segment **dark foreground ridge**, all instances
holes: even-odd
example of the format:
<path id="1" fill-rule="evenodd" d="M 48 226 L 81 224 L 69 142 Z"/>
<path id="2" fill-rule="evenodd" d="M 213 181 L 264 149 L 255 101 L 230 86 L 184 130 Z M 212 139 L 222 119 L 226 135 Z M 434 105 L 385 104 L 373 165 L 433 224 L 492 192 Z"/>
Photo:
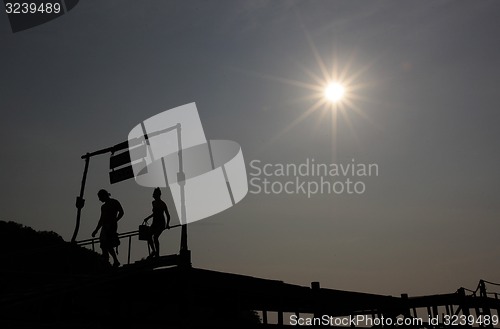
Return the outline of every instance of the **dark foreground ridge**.
<path id="1" fill-rule="evenodd" d="M 328 316 L 337 317 L 362 315 L 373 320 L 384 318 L 422 318 L 424 324 L 404 327 L 423 328 L 456 328 L 461 326 L 444 326 L 443 315 L 499 316 L 500 302 L 496 294 L 488 295 L 483 281 L 472 295 L 467 295 L 464 288 L 450 294 L 415 297 L 403 295 L 397 297 L 321 288 L 318 282 L 313 282 L 310 287 L 298 286 L 278 281 L 184 266 L 172 266 L 172 256 L 167 256 L 148 261 L 142 261 L 116 269 L 106 266 L 94 252 L 67 243 L 51 232 L 50 242 L 60 239 L 57 246 L 60 254 L 75 258 L 80 253 L 92 270 L 80 268 L 79 272 L 64 263 L 51 271 L 46 267 L 10 271 L 8 267 L 2 267 L 1 278 L 0 308 L 2 315 L 0 321 L 0 328 L 250 328 L 281 327 L 293 322 L 292 319 Z M 441 317 L 440 323 L 428 323 L 429 315 L 433 318 Z M 2 254 L 2 260 L 8 261 L 11 257 Z M 18 225 L 17 230 L 31 230 Z M 44 254 L 39 247 L 38 259 Z M 17 225 L 0 221 L 1 225 Z M 7 226 L 0 226 L 2 234 Z M 28 261 L 25 253 L 24 261 Z"/>

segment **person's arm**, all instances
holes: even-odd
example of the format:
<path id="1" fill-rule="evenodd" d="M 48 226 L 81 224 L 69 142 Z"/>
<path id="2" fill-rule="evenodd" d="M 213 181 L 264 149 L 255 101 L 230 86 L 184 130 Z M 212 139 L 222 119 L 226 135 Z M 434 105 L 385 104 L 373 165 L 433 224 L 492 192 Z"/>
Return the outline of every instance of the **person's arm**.
<path id="1" fill-rule="evenodd" d="M 92 237 L 96 237 L 95 236 L 99 230 L 102 226 L 102 218 L 100 218 L 97 226 L 95 230 L 93 231 L 92 236 Z"/>
<path id="2" fill-rule="evenodd" d="M 148 220 L 154 216 L 154 212 L 152 214 L 147 217 L 143 220 L 144 221 L 142 222 L 147 224 Z M 155 203 L 153 200 L 152 205 L 153 211 L 154 211 Z"/>
<path id="3" fill-rule="evenodd" d="M 144 221 L 142 222 L 147 224 L 148 220 L 153 217 L 153 214 L 150 215 L 143 220 Z"/>
<path id="4" fill-rule="evenodd" d="M 123 217 L 124 213 L 124 211 L 121 205 L 118 201 L 116 201 L 117 205 L 118 214 L 117 215 L 116 221 L 118 221 Z"/>

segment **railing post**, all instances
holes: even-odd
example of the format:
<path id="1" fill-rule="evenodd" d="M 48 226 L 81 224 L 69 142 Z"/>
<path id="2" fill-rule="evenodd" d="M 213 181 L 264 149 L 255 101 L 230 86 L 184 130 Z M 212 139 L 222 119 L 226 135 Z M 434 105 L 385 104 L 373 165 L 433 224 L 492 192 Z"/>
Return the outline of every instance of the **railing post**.
<path id="1" fill-rule="evenodd" d="M 486 288 L 485 282 L 482 280 L 480 280 L 479 285 L 480 297 L 487 297 Z"/>
<path id="2" fill-rule="evenodd" d="M 409 318 L 411 316 L 409 302 L 408 294 L 404 293 L 402 294 L 401 295 L 401 299 L 403 307 L 403 312 L 402 310 L 403 315 L 405 318 Z"/>
<path id="3" fill-rule="evenodd" d="M 438 320 L 437 325 L 439 328 L 440 323 L 441 323 L 439 318 L 439 314 L 438 305 L 433 305 L 432 308 L 433 316 L 437 318 Z"/>
<path id="4" fill-rule="evenodd" d="M 280 310 L 278 312 L 278 324 L 279 326 L 283 326 L 284 324 L 284 319 L 283 312 L 284 311 Z"/>
<path id="5" fill-rule="evenodd" d="M 128 264 L 130 264 L 130 260 L 131 248 L 131 240 L 132 236 L 129 236 L 128 251 L 127 265 Z"/>
<path id="6" fill-rule="evenodd" d="M 262 314 L 263 320 L 262 318 L 263 324 L 266 324 L 267 326 L 268 322 L 267 312 L 268 311 L 264 310 L 263 309 Z"/>
<path id="7" fill-rule="evenodd" d="M 314 307 L 313 314 L 314 317 L 317 318 L 321 317 L 322 315 L 319 309 L 320 309 L 320 304 L 319 295 L 318 297 L 320 290 L 320 282 L 318 282 L 314 281 L 316 282 L 311 282 L 311 286 L 313 302 Z"/>
<path id="8" fill-rule="evenodd" d="M 466 317 L 470 315 L 469 306 L 469 304 L 467 298 L 465 294 L 465 290 L 464 288 L 460 288 L 458 291 L 458 293 L 460 297 L 460 309 L 462 310 L 462 314 L 466 316 Z"/>
<path id="9" fill-rule="evenodd" d="M 482 298 L 487 299 L 488 297 L 487 295 L 486 284 L 484 280 L 480 280 L 479 284 L 480 296 Z M 483 301 L 481 307 L 481 315 L 486 316 L 491 318 L 491 311 L 486 301 Z M 487 325 L 483 325 L 486 327 L 493 327 L 493 323 L 491 323 Z"/>

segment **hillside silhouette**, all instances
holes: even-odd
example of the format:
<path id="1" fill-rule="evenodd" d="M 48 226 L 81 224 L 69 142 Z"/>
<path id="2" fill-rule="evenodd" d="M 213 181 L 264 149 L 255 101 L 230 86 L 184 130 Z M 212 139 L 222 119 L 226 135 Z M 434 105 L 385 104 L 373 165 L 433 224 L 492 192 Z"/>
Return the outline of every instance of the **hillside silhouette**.
<path id="1" fill-rule="evenodd" d="M 169 328 L 226 327 L 248 328 L 260 324 L 260 319 L 256 312 L 239 308 L 233 303 L 223 300 L 224 311 L 215 306 L 218 295 L 199 302 L 190 299 L 181 288 L 188 284 L 189 271 L 159 278 L 152 269 L 146 270 L 135 270 L 124 268 L 115 269 L 96 252 L 65 241 L 55 232 L 38 231 L 14 222 L 0 221 L 0 307 L 5 313 L 0 319 L 0 328 L 37 328 L 41 327 L 60 328 L 165 328 Z M 158 282 L 165 282 L 165 287 L 158 286 Z M 213 282 L 208 281 L 203 284 L 210 286 Z"/>
<path id="2" fill-rule="evenodd" d="M 2 263 L 4 269 L 10 269 L 16 271 L 25 271 L 41 273 L 64 274 L 97 274 L 110 269 L 110 265 L 103 261 L 99 254 L 91 250 L 79 247 L 63 240 L 63 238 L 56 233 L 51 231 L 38 231 L 15 222 L 0 221 L 0 256 Z"/>
<path id="3" fill-rule="evenodd" d="M 66 242 L 56 232 L 38 231 L 15 222 L 0 221 L 0 288 L 2 295 L 10 293 L 20 293 L 34 289 L 44 285 L 65 281 L 76 276 L 85 276 L 101 274 L 112 269 L 108 263 L 103 261 L 99 254 L 88 249 L 82 248 L 70 243 Z"/>

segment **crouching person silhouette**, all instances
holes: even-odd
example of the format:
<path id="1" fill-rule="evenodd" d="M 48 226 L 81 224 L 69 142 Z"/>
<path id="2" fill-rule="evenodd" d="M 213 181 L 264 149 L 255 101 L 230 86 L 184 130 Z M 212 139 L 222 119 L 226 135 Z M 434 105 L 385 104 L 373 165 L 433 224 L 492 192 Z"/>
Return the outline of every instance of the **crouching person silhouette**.
<path id="1" fill-rule="evenodd" d="M 161 192 L 160 188 L 155 188 L 153 194 L 152 209 L 153 213 L 144 220 L 145 224 L 150 218 L 154 218 L 150 229 L 152 234 L 149 236 L 148 243 L 152 251 L 148 258 L 159 257 L 159 237 L 165 228 L 170 229 L 170 216 L 167 205 L 165 203 L 161 198 Z M 165 214 L 167 218 L 166 222 L 164 214 Z"/>
<path id="2" fill-rule="evenodd" d="M 110 198 L 111 194 L 102 188 L 98 193 L 98 198 L 103 204 L 101 207 L 101 215 L 97 226 L 92 235 L 93 238 L 101 228 L 100 239 L 100 246 L 102 250 L 103 257 L 109 262 L 109 255 L 111 255 L 114 262 L 112 267 L 118 267 L 120 264 L 117 258 L 114 248 L 120 244 L 117 231 L 117 222 L 123 217 L 124 213 L 122 206 L 117 200 Z"/>

